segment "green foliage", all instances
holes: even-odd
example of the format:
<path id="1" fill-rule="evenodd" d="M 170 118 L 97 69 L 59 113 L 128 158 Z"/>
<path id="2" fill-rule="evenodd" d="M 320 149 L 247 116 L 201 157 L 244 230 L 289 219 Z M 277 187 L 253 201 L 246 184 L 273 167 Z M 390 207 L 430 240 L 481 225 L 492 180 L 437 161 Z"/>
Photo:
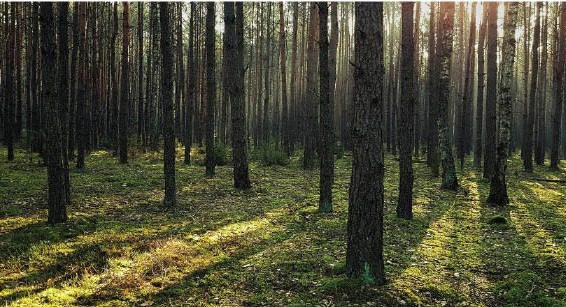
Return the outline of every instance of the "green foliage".
<path id="1" fill-rule="evenodd" d="M 214 153 L 215 155 L 216 165 L 220 166 L 224 166 L 227 165 L 230 159 L 230 151 L 229 147 L 225 144 L 217 143 L 219 144 L 215 144 L 215 149 Z"/>
<path id="2" fill-rule="evenodd" d="M 280 147 L 275 144 L 271 143 L 271 144 L 261 146 L 258 151 L 255 155 L 263 166 L 272 166 L 276 165 L 283 166 L 288 165 L 289 161 L 287 156 L 284 151 Z"/>

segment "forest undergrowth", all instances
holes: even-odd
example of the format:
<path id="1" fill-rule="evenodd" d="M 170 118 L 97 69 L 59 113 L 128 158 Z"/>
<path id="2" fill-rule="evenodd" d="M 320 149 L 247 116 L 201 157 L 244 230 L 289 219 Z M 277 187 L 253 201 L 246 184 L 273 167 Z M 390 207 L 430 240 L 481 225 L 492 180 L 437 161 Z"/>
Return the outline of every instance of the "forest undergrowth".
<path id="1" fill-rule="evenodd" d="M 303 171 L 297 154 L 284 166 L 266 166 L 258 161 L 251 161 L 250 172 L 253 188 L 243 192 L 233 189 L 231 165 L 218 166 L 215 179 L 205 179 L 202 152 L 193 148 L 195 163 L 188 166 L 177 160 L 178 205 L 175 211 L 163 211 L 163 164 L 159 153 L 139 153 L 126 165 L 120 165 L 110 152 L 97 151 L 88 156 L 84 173 L 71 169 L 72 205 L 68 208 L 69 222 L 54 226 L 46 225 L 46 170 L 23 151 L 17 151 L 15 162 L 0 162 L 0 303 L 13 306 L 62 305 L 149 306 L 153 305 L 334 306 L 356 305 L 365 306 L 434 305 L 438 306 L 497 305 L 524 306 L 566 306 L 566 187 L 564 183 L 533 180 L 533 176 L 540 179 L 566 179 L 566 169 L 551 173 L 547 167 L 537 167 L 530 177 L 523 173 L 519 156 L 514 156 L 507 170 L 511 205 L 502 210 L 485 204 L 490 185 L 468 162 L 465 170 L 457 172 L 462 186 L 457 193 L 439 190 L 440 180 L 432 177 L 423 161 L 415 162 L 414 220 L 397 219 L 395 212 L 398 182 L 398 160 L 386 155 L 384 253 L 387 285 L 378 287 L 347 278 L 345 272 L 346 228 L 351 159 L 349 153 L 337 161 L 334 191 L 334 213 L 318 213 L 318 171 Z M 6 161 L 6 149 L 0 149 L 0 161 Z"/>

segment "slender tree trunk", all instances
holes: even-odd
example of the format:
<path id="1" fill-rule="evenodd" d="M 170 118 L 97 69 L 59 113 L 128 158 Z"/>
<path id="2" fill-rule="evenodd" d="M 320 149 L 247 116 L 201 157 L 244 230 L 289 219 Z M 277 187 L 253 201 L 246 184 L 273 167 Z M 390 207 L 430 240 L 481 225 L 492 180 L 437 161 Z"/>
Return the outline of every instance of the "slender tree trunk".
<path id="1" fill-rule="evenodd" d="M 414 59 L 413 12 L 414 2 L 404 2 L 402 4 L 401 57 L 401 90 L 402 94 L 399 108 L 400 110 L 400 119 L 398 128 L 399 142 L 399 189 L 398 202 L 396 210 L 398 217 L 406 219 L 412 219 L 412 199 L 413 181 L 412 154 L 414 135 L 414 115 L 415 95 L 414 83 L 415 79 L 414 74 Z"/>
<path id="2" fill-rule="evenodd" d="M 63 141 L 64 135 L 62 126 L 61 109 L 62 102 L 58 101 L 57 78 L 57 62 L 55 24 L 53 8 L 53 3 L 40 3 L 40 19 L 42 32 L 41 45 L 42 71 L 42 94 L 43 100 L 46 104 L 47 118 L 47 140 L 48 188 L 48 224 L 55 224 L 67 221 L 66 206 L 69 203 L 66 179 L 65 158 L 66 152 L 63 147 Z M 66 12 L 68 8 L 63 8 L 60 12 Z M 68 4 L 60 4 L 66 6 Z"/>
<path id="3" fill-rule="evenodd" d="M 467 55 L 465 63 L 465 76 L 462 104 L 462 111 L 460 123 L 461 127 L 460 131 L 461 135 L 460 154 L 460 168 L 463 169 L 465 160 L 465 156 L 469 153 L 469 149 L 471 141 L 472 129 L 471 117 L 473 98 L 473 73 L 475 65 L 475 44 L 476 22 L 476 2 L 472 2 L 472 9 L 469 32 L 469 39 L 467 49 Z"/>
<path id="4" fill-rule="evenodd" d="M 560 25 L 557 56 L 555 56 L 553 81 L 554 85 L 554 98 L 552 118 L 552 134 L 551 155 L 550 168 L 554 170 L 558 170 L 559 162 L 559 149 L 561 132 L 563 135 L 566 131 L 561 131 L 561 122 L 563 110 L 563 85 L 565 77 L 564 70 L 564 62 L 566 55 L 566 3 L 560 3 Z"/>
<path id="5" fill-rule="evenodd" d="M 484 82 L 485 78 L 484 74 L 485 62 L 484 55 L 485 41 L 487 24 L 488 20 L 487 19 L 489 11 L 487 3 L 482 4 L 483 12 L 483 16 L 479 31 L 478 54 L 478 70 L 477 89 L 476 112 L 476 122 L 475 126 L 476 130 L 475 134 L 474 155 L 474 168 L 480 169 L 482 164 L 483 142 L 482 143 L 483 137 L 482 138 L 483 131 L 483 115 L 484 93 L 485 84 Z"/>
<path id="6" fill-rule="evenodd" d="M 485 147 L 483 177 L 489 179 L 492 177 L 495 166 L 496 148 L 496 94 L 497 66 L 497 16 L 498 4 L 495 2 L 486 3 L 489 7 L 487 26 L 487 73 L 486 96 L 486 107 L 485 128 L 486 128 L 484 149 Z"/>
<path id="7" fill-rule="evenodd" d="M 314 103 L 317 99 L 316 86 L 316 49 L 316 33 L 318 30 L 319 25 L 317 22 L 317 5 L 311 2 L 310 7 L 309 35 L 308 42 L 307 75 L 307 83 L 306 87 L 307 93 L 307 98 L 304 102 L 305 113 L 304 128 L 304 133 L 305 139 L 304 143 L 303 164 L 303 169 L 313 169 L 315 165 L 316 140 L 315 131 L 316 112 Z"/>
<path id="8" fill-rule="evenodd" d="M 497 149 L 497 158 L 495 164 L 496 168 L 493 177 L 491 178 L 490 191 L 488 202 L 503 206 L 507 205 L 509 201 L 506 184 L 507 155 L 511 133 L 512 107 L 512 103 L 511 88 L 513 80 L 513 71 L 515 51 L 515 34 L 517 18 L 517 12 L 518 2 L 511 2 L 506 4 L 506 13 L 503 30 L 504 34 L 502 47 L 501 70 L 501 76 L 499 80 L 499 137 Z"/>
<path id="9" fill-rule="evenodd" d="M 6 6 L 10 5 L 10 17 L 6 16 L 5 18 L 10 21 L 7 30 L 7 37 L 5 59 L 6 57 L 6 67 L 5 80 L 3 81 L 5 89 L 4 122 L 4 142 L 7 147 L 7 161 L 14 161 L 14 145 L 15 115 L 14 70 L 15 40 L 15 11 L 16 3 L 5 3 Z"/>
<path id="10" fill-rule="evenodd" d="M 238 189 L 249 189 L 251 186 L 248 173 L 248 167 L 245 130 L 245 86 L 244 82 L 245 78 L 244 63 L 244 21 L 243 2 L 235 2 L 236 11 L 234 15 L 234 3 L 224 2 L 225 9 L 224 14 L 226 29 L 225 34 L 228 35 L 228 59 L 229 67 L 232 67 L 231 75 L 229 85 L 231 100 L 232 138 L 234 171 L 233 172 L 234 186 Z"/>
<path id="11" fill-rule="evenodd" d="M 176 203 L 175 163 L 175 139 L 173 94 L 173 49 L 171 41 L 172 37 L 172 27 L 169 14 L 169 3 L 165 2 L 159 3 L 160 15 L 160 23 L 161 37 L 160 41 L 161 55 L 163 63 L 163 76 L 161 79 L 161 95 L 163 103 L 164 157 L 164 166 L 165 188 L 164 206 L 169 209 L 175 207 Z"/>
<path id="12" fill-rule="evenodd" d="M 334 176 L 334 157 L 333 142 L 334 138 L 333 131 L 333 106 L 330 100 L 330 95 L 334 92 L 330 90 L 329 63 L 328 18 L 328 6 L 327 2 L 318 2 L 320 38 L 319 41 L 319 60 L 320 114 L 320 148 L 320 176 L 319 211 L 324 212 L 332 212 L 332 187 Z"/>
<path id="13" fill-rule="evenodd" d="M 206 99 L 207 97 L 206 110 L 206 177 L 213 177 L 215 173 L 215 165 L 216 163 L 214 153 L 214 135 L 215 111 L 216 91 L 215 68 L 215 3 L 211 2 L 207 3 L 206 26 L 206 69 L 207 83 Z"/>
<path id="14" fill-rule="evenodd" d="M 439 139 L 438 118 L 439 114 L 438 95 L 438 68 L 437 51 L 436 49 L 437 43 L 435 35 L 438 31 L 435 26 L 437 23 L 435 14 L 437 10 L 435 4 L 431 2 L 431 11 L 429 27 L 429 59 L 428 76 L 429 98 L 429 133 L 428 156 L 432 174 L 435 178 L 439 176 L 440 157 L 439 152 Z"/>
<path id="15" fill-rule="evenodd" d="M 65 197 L 67 204 L 70 202 L 70 188 L 69 165 L 67 147 L 68 149 L 69 129 L 69 94 L 68 71 L 68 52 L 69 48 L 68 43 L 68 3 L 62 3 L 58 4 L 58 50 L 58 75 L 58 90 L 59 118 L 61 130 L 61 155 L 63 162 L 63 173 L 65 186 L 63 188 L 66 193 Z"/>
<path id="16" fill-rule="evenodd" d="M 454 17 L 454 3 L 443 2 L 440 5 L 441 22 L 439 26 L 438 59 L 440 70 L 440 77 L 438 82 L 439 104 L 439 135 L 442 166 L 442 188 L 452 190 L 458 189 L 458 184 L 452 152 L 452 144 L 450 140 L 448 129 L 449 118 L 448 109 L 448 105 L 450 89 L 449 88 L 450 78 L 449 74 L 450 70 L 450 59 L 452 52 Z"/>
<path id="17" fill-rule="evenodd" d="M 85 24 L 86 26 L 86 15 L 87 3 L 79 3 L 79 10 L 80 14 L 79 19 L 79 27 L 80 31 L 79 42 L 79 52 L 81 60 L 79 66 L 79 80 L 77 98 L 77 119 L 76 123 L 77 139 L 77 159 L 76 168 L 83 171 L 85 167 L 85 154 L 87 143 L 88 134 L 87 133 L 87 116 L 86 112 L 87 86 L 87 70 L 89 58 L 86 48 L 86 40 L 87 38 Z"/>
<path id="18" fill-rule="evenodd" d="M 137 112 L 138 117 L 137 130 L 138 143 L 143 144 L 142 140 L 143 140 L 144 129 L 145 125 L 144 120 L 144 99 L 143 78 L 144 74 L 143 65 L 143 37 L 144 3 L 139 1 L 137 6 L 138 12 L 138 52 L 138 108 Z"/>
<path id="19" fill-rule="evenodd" d="M 364 278 L 366 282 L 375 283 L 380 285 L 385 283 L 385 276 L 383 258 L 383 210 L 384 202 L 383 189 L 384 171 L 382 130 L 383 70 L 383 3 L 365 3 L 355 3 L 355 33 L 353 109 L 352 135 L 353 151 L 352 173 L 349 194 L 348 221 L 348 236 L 346 260 L 347 274 L 351 277 Z"/>
<path id="20" fill-rule="evenodd" d="M 536 126 L 537 124 L 535 139 L 535 163 L 538 165 L 543 165 L 545 156 L 545 131 L 546 127 L 545 123 L 546 119 L 545 116 L 546 94 L 546 81 L 547 59 L 547 41 L 549 28 L 548 27 L 548 4 L 545 4 L 544 22 L 541 33 L 542 37 L 541 41 L 542 47 L 542 52 L 541 56 L 539 86 L 537 105 L 536 115 L 537 114 Z"/>
<path id="21" fill-rule="evenodd" d="M 537 85 L 537 81 L 539 65 L 539 55 L 538 50 L 540 43 L 540 12 L 542 5 L 539 1 L 536 5 L 536 14 L 532 48 L 531 53 L 532 59 L 531 63 L 532 67 L 530 91 L 529 104 L 527 120 L 525 124 L 524 133 L 525 151 L 523 154 L 523 164 L 525 172 L 533 172 L 533 139 L 534 127 Z"/>
<path id="22" fill-rule="evenodd" d="M 291 103 L 291 111 L 289 121 L 290 123 L 288 129 L 289 136 L 290 140 L 289 149 L 289 154 L 294 151 L 294 145 L 296 141 L 297 137 L 297 111 L 298 99 L 297 84 L 296 80 L 297 76 L 297 54 L 298 44 L 297 40 L 298 36 L 298 5 L 297 1 L 292 3 L 293 9 L 293 23 L 292 44 L 291 67 L 290 91 Z"/>
<path id="23" fill-rule="evenodd" d="M 290 138 L 289 115 L 289 111 L 287 95 L 287 75 L 286 60 L 287 62 L 286 53 L 286 36 L 284 14 L 284 3 L 280 1 L 279 6 L 279 27 L 280 39 L 279 44 L 280 62 L 282 105 L 282 128 L 281 130 L 282 134 L 281 136 L 284 150 L 288 157 L 291 154 L 290 149 Z"/>
<path id="24" fill-rule="evenodd" d="M 190 153 L 192 145 L 193 121 L 194 116 L 193 111 L 196 100 L 195 89 L 196 91 L 196 71 L 194 55 L 194 39 L 195 33 L 194 29 L 196 24 L 195 22 L 196 6 L 194 2 L 190 2 L 190 22 L 188 54 L 188 84 L 187 97 L 185 97 L 186 103 L 185 126 L 185 140 L 184 163 L 188 165 L 191 161 L 191 157 Z"/>

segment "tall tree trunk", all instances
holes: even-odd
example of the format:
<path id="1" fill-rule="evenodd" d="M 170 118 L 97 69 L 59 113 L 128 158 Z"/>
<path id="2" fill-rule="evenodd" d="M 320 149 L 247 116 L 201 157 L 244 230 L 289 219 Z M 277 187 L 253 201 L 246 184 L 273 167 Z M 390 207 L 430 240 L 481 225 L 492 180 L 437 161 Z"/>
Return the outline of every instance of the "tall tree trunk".
<path id="1" fill-rule="evenodd" d="M 248 166 L 246 145 L 245 126 L 246 119 L 245 114 L 245 86 L 244 82 L 245 78 L 244 61 L 244 21 L 243 2 L 235 2 L 236 11 L 234 15 L 234 3 L 225 2 L 224 8 L 226 30 L 224 34 L 228 35 L 228 64 L 232 68 L 229 86 L 231 102 L 232 135 L 233 157 L 233 176 L 235 189 L 249 189 L 251 186 L 248 173 Z"/>
<path id="2" fill-rule="evenodd" d="M 537 124 L 535 139 L 535 163 L 538 165 L 543 165 L 545 156 L 545 137 L 546 139 L 545 131 L 546 127 L 545 123 L 546 119 L 545 117 L 546 95 L 546 81 L 547 59 L 547 41 L 549 28 L 548 27 L 548 4 L 545 5 L 544 23 L 542 29 L 542 40 L 541 38 L 542 50 L 540 67 L 539 89 L 537 103 L 537 109 L 536 113 L 537 115 L 536 126 Z"/>
<path id="3" fill-rule="evenodd" d="M 145 125 L 144 120 L 144 101 L 143 78 L 144 74 L 143 65 L 143 42 L 144 6 L 144 2 L 139 2 L 137 7 L 138 11 L 138 38 L 138 79 L 138 114 L 137 131 L 138 143 L 142 143 Z"/>
<path id="4" fill-rule="evenodd" d="M 213 177 L 215 173 L 215 165 L 216 163 L 214 153 L 214 132 L 216 92 L 215 67 L 215 3 L 211 2 L 207 3 L 206 26 L 206 74 L 207 80 L 206 85 L 206 108 L 206 177 Z"/>
<path id="5" fill-rule="evenodd" d="M 442 188 L 452 190 L 458 189 L 458 184 L 452 152 L 452 143 L 449 136 L 448 127 L 449 120 L 448 107 L 450 88 L 450 78 L 449 74 L 450 70 L 450 60 L 452 52 L 453 33 L 454 23 L 454 3 L 444 2 L 440 4 L 440 19 L 437 56 L 440 69 L 440 77 L 438 82 L 439 104 L 439 135 L 442 166 Z"/>
<path id="6" fill-rule="evenodd" d="M 559 149 L 561 132 L 563 135 L 566 131 L 561 131 L 561 124 L 563 109 L 563 83 L 565 78 L 564 69 L 564 62 L 566 55 L 566 3 L 560 3 L 560 26 L 558 44 L 558 51 L 554 59 L 554 74 L 553 78 L 554 90 L 554 98 L 552 118 L 552 134 L 551 153 L 550 168 L 554 170 L 558 170 L 559 162 Z"/>
<path id="7" fill-rule="evenodd" d="M 195 92 L 196 88 L 196 71 L 194 53 L 194 39 L 195 33 L 194 29 L 196 24 L 195 22 L 196 6 L 194 2 L 190 2 L 190 25 L 189 36 L 188 57 L 187 61 L 188 67 L 188 86 L 187 95 L 185 98 L 186 102 L 185 125 L 185 140 L 184 163 L 188 165 L 191 161 L 190 151 L 192 146 L 193 122 L 194 115 L 193 112 L 194 106 L 196 102 L 196 96 Z"/>
<path id="8" fill-rule="evenodd" d="M 483 131 L 483 115 L 484 93 L 485 84 L 484 82 L 485 78 L 484 73 L 485 63 L 484 54 L 485 42 L 487 22 L 489 4 L 483 2 L 482 6 L 483 12 L 483 16 L 479 31 L 478 54 L 477 94 L 476 107 L 475 139 L 474 150 L 474 168 L 480 169 L 482 164 L 483 142 L 482 143 L 483 137 L 482 138 Z"/>
<path id="9" fill-rule="evenodd" d="M 463 170 L 465 157 L 469 152 L 469 147 L 470 147 L 472 131 L 471 130 L 472 126 L 471 119 L 473 96 L 473 73 L 475 65 L 475 44 L 476 22 L 476 2 L 472 2 L 469 36 L 465 65 L 464 79 L 465 77 L 462 103 L 462 111 L 460 125 L 460 132 L 461 132 L 459 149 L 460 167 Z"/>
<path id="10" fill-rule="evenodd" d="M 68 149 L 69 129 L 69 94 L 68 71 L 68 52 L 69 48 L 68 43 L 68 3 L 62 3 L 58 4 L 58 41 L 58 61 L 57 65 L 58 73 L 58 92 L 59 116 L 61 131 L 61 155 L 63 162 L 64 189 L 66 193 L 66 200 L 68 205 L 70 198 L 70 188 L 69 165 L 67 147 Z"/>
<path id="11" fill-rule="evenodd" d="M 429 39 L 428 46 L 429 58 L 428 69 L 429 111 L 428 131 L 429 135 L 429 142 L 427 146 L 428 158 L 432 174 L 435 178 L 439 176 L 440 157 L 439 152 L 439 141 L 438 118 L 439 114 L 438 97 L 438 70 L 437 51 L 436 49 L 437 43 L 435 35 L 438 31 L 435 27 L 437 23 L 436 16 L 436 5 L 431 2 L 431 8 L 429 28 Z"/>
<path id="12" fill-rule="evenodd" d="M 495 166 L 496 151 L 496 101 L 497 97 L 496 94 L 497 66 L 497 14 L 498 6 L 497 2 L 486 3 L 489 7 L 487 27 L 487 73 L 486 96 L 485 138 L 484 149 L 485 147 L 484 162 L 483 177 L 489 179 L 492 177 Z"/>
<path id="13" fill-rule="evenodd" d="M 57 62 L 55 24 L 53 8 L 53 3 L 40 3 L 40 19 L 42 32 L 41 45 L 42 73 L 42 97 L 46 105 L 47 117 L 47 148 L 46 152 L 47 156 L 48 174 L 48 224 L 55 224 L 67 221 L 66 206 L 69 203 L 66 180 L 65 156 L 66 152 L 63 147 L 63 133 L 61 113 L 61 107 L 62 103 L 58 101 L 57 78 Z M 63 8 L 60 12 L 67 12 Z M 67 6 L 67 3 L 61 5 Z"/>
<path id="14" fill-rule="evenodd" d="M 320 164 L 319 211 L 324 212 L 332 212 L 332 186 L 334 178 L 334 155 L 333 144 L 334 140 L 333 127 L 333 106 L 330 101 L 330 95 L 334 94 L 330 89 L 329 64 L 328 17 L 328 6 L 327 2 L 318 2 L 319 16 L 319 28 L 320 32 L 319 47 L 319 65 L 320 109 Z"/>
<path id="15" fill-rule="evenodd" d="M 78 55 L 79 49 L 79 37 L 80 33 L 79 24 L 79 13 L 78 4 L 73 4 L 73 21 L 72 25 L 73 41 L 73 48 L 71 54 L 71 65 L 70 94 L 68 140 L 68 156 L 69 160 L 74 160 L 75 156 L 74 156 L 76 133 L 75 126 L 76 128 L 76 111 L 77 89 L 77 79 L 79 72 L 77 68 L 79 65 Z"/>
<path id="16" fill-rule="evenodd" d="M 317 68 L 316 57 L 316 36 L 319 25 L 317 22 L 317 5 L 314 3 L 310 3 L 310 15 L 309 28 L 307 68 L 307 83 L 306 88 L 307 94 L 307 98 L 304 102 L 305 113 L 304 128 L 304 133 L 305 139 L 304 143 L 303 164 L 303 169 L 313 169 L 315 165 L 315 159 L 316 141 L 315 130 L 316 112 L 314 103 L 317 99 L 316 82 L 316 72 Z"/>
<path id="17" fill-rule="evenodd" d="M 403 2 L 402 7 L 401 56 L 401 90 L 402 94 L 399 108 L 400 114 L 398 130 L 399 140 L 399 189 L 398 202 L 396 210 L 398 218 L 412 219 L 412 201 L 413 179 L 412 154 L 414 135 L 414 116 L 415 94 L 414 83 L 415 79 L 414 74 L 414 57 L 413 12 L 414 2 Z"/>
<path id="18" fill-rule="evenodd" d="M 537 85 L 538 72 L 539 66 L 539 55 L 538 50 L 540 43 L 540 12 L 542 5 L 539 1 L 536 5 L 536 13 L 532 47 L 531 52 L 532 59 L 531 62 L 532 67 L 530 91 L 529 104 L 527 120 L 524 127 L 524 137 L 523 141 L 525 142 L 523 157 L 523 164 L 525 172 L 533 172 L 533 139 L 534 127 Z"/>
<path id="19" fill-rule="evenodd" d="M 353 109 L 352 135 L 353 151 L 352 173 L 349 194 L 348 221 L 347 229 L 348 235 L 346 261 L 347 273 L 350 277 L 364 277 L 366 282 L 385 284 L 385 276 L 383 258 L 383 215 L 384 197 L 383 193 L 384 171 L 382 129 L 383 75 L 383 3 L 355 3 L 355 33 Z"/>
<path id="20" fill-rule="evenodd" d="M 279 6 L 279 27 L 280 39 L 279 44 L 280 62 L 282 105 L 282 123 L 281 136 L 284 150 L 288 157 L 290 154 L 290 136 L 289 117 L 289 113 L 287 91 L 287 72 L 286 63 L 287 59 L 286 54 L 286 34 L 285 30 L 284 9 L 284 3 L 280 1 Z"/>
<path id="21" fill-rule="evenodd" d="M 419 88 L 420 81 L 419 40 L 420 30 L 420 21 L 421 3 L 417 1 L 415 5 L 414 21 L 412 37 L 413 35 L 413 68 L 414 74 L 413 83 L 414 81 L 413 89 L 414 93 L 412 94 L 414 97 L 414 110 L 413 114 L 414 120 L 413 130 L 414 144 L 414 154 L 417 158 L 419 154 L 421 140 L 420 127 L 420 118 L 421 114 L 420 101 L 420 86 Z"/>
<path id="22" fill-rule="evenodd" d="M 5 17 L 9 22 L 7 29 L 7 37 L 5 59 L 6 57 L 6 69 L 4 85 L 5 98 L 4 113 L 4 142 L 7 147 L 7 161 L 14 161 L 14 145 L 15 115 L 14 70 L 15 40 L 15 11 L 16 3 L 6 3 L 5 5 L 10 7 L 10 16 Z"/>
<path id="23" fill-rule="evenodd" d="M 513 80 L 513 71 L 515 51 L 515 34 L 517 19 L 517 14 L 518 2 L 511 2 L 506 4 L 506 14 L 503 28 L 504 34 L 502 47 L 501 70 L 501 76 L 499 79 L 499 117 L 499 136 L 497 150 L 497 158 L 495 164 L 496 168 L 493 177 L 491 178 L 490 191 L 488 202 L 501 206 L 507 205 L 509 201 L 507 193 L 506 180 L 507 156 L 511 132 L 512 108 L 512 103 L 511 88 Z"/>
<path id="24" fill-rule="evenodd" d="M 79 19 L 79 28 L 80 32 L 79 39 L 79 52 L 81 60 L 79 66 L 79 80 L 77 98 L 77 118 L 76 122 L 77 140 L 77 157 L 76 168 L 83 171 L 85 167 L 85 154 L 87 143 L 88 134 L 87 129 L 87 120 L 86 104 L 87 94 L 87 69 L 89 60 L 88 53 L 86 49 L 86 41 L 87 37 L 86 30 L 86 17 L 87 3 L 79 3 L 79 10 L 80 14 Z"/>
<path id="25" fill-rule="evenodd" d="M 160 25 L 161 35 L 160 44 L 163 67 L 163 75 L 161 79 L 161 94 L 163 105 L 163 119 L 164 141 L 164 166 L 165 188 L 164 206 L 169 209 L 175 207 L 176 203 L 175 168 L 175 139 L 173 94 L 173 49 L 171 41 L 172 35 L 171 25 L 169 13 L 169 3 L 162 2 L 159 4 L 160 14 Z"/>
<path id="26" fill-rule="evenodd" d="M 292 153 L 294 150 L 294 145 L 296 141 L 297 137 L 297 111 L 298 99 L 297 84 L 296 80 L 298 67 L 297 66 L 297 54 L 298 44 L 297 40 L 298 36 L 298 15 L 299 15 L 297 2 L 292 2 L 293 10 L 293 24 L 292 43 L 291 66 L 290 92 L 291 102 L 291 109 L 288 128 L 289 129 L 288 133 L 290 138 L 289 153 Z"/>
<path id="27" fill-rule="evenodd" d="M 120 87 L 121 93 L 120 97 L 119 124 L 119 151 L 120 163 L 124 164 L 128 163 L 128 135 L 129 113 L 130 106 L 129 103 L 129 56 L 128 58 L 129 50 L 129 6 L 128 2 L 123 2 L 123 10 L 122 47 L 121 70 L 121 75 L 120 79 L 121 83 Z"/>

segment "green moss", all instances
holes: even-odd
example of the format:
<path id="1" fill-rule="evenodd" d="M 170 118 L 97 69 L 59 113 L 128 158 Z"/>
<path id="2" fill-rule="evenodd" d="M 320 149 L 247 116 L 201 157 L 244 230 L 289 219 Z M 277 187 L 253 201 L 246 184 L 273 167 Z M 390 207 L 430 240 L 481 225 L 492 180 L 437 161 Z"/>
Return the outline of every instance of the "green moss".
<path id="1" fill-rule="evenodd" d="M 16 151 L 16 162 L 0 162 L 0 264 L 0 302 L 9 305 L 97 305 L 104 306 L 157 305 L 253 305 L 298 306 L 326 304 L 340 306 L 377 304 L 387 306 L 406 305 L 449 306 L 456 305 L 563 306 L 565 301 L 566 225 L 564 221 L 566 186 L 547 182 L 533 182 L 522 178 L 520 158 L 514 156 L 510 161 L 508 182 L 511 205 L 506 208 L 494 208 L 484 203 L 490 187 L 474 169 L 467 169 L 457 174 L 462 190 L 456 192 L 440 190 L 440 179 L 431 177 L 424 163 L 415 163 L 414 220 L 399 220 L 395 214 L 398 186 L 398 162 L 386 154 L 384 254 L 387 285 L 380 287 L 346 277 L 346 233 L 351 157 L 347 154 L 336 162 L 332 213 L 318 213 L 318 171 L 302 171 L 299 154 L 286 158 L 287 166 L 265 167 L 259 151 L 254 152 L 249 166 L 253 189 L 243 192 L 232 189 L 232 167 L 219 165 L 215 179 L 205 179 L 203 167 L 197 163 L 204 160 L 204 151 L 194 148 L 192 152 L 195 163 L 189 166 L 182 164 L 182 150 L 179 146 L 177 173 L 178 205 L 176 212 L 164 212 L 160 206 L 163 196 L 162 153 L 134 153 L 130 165 L 121 165 L 107 151 L 95 151 L 87 157 L 85 173 L 71 172 L 73 202 L 69 209 L 70 222 L 52 227 L 46 225 L 46 171 L 35 155 L 31 164 L 25 151 Z M 536 166 L 535 171 L 541 178 L 566 179 L 565 171 L 555 172 Z M 490 224 L 493 217 L 503 218 L 506 224 Z M 6 150 L 1 148 L 0 161 L 5 161 Z M 366 281 L 372 280 L 368 269 Z"/>

